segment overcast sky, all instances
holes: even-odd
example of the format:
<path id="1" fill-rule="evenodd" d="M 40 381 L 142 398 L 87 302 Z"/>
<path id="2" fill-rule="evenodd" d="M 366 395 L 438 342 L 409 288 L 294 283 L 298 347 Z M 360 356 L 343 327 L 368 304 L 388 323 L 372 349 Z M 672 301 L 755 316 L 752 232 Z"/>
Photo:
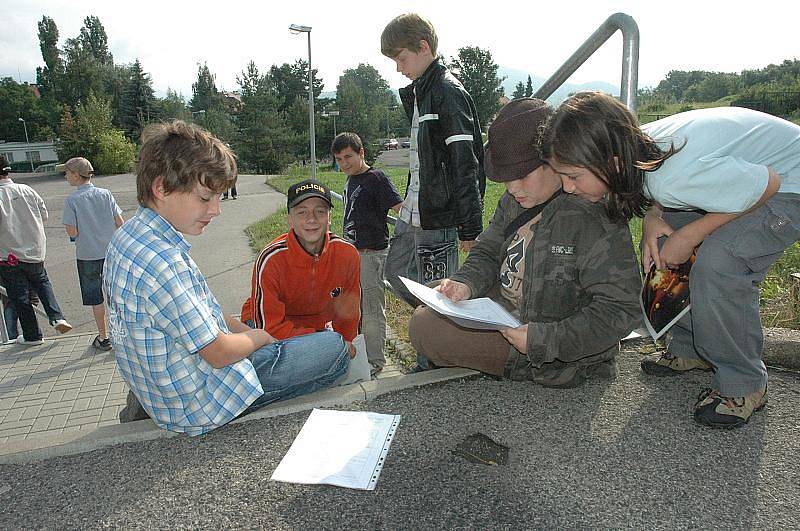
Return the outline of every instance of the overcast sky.
<path id="1" fill-rule="evenodd" d="M 607 17 L 616 12 L 628 13 L 636 20 L 641 34 L 639 87 L 654 86 L 672 69 L 736 72 L 800 57 L 800 41 L 797 37 L 800 4 L 797 0 L 725 1 L 692 0 L 652 1 L 574 0 L 543 3 L 534 1 L 479 2 L 443 0 L 381 2 L 374 0 L 344 2 L 308 0 L 292 1 L 225 1 L 3 0 L 3 29 L 0 33 L 0 76 L 35 82 L 35 68 L 43 63 L 38 44 L 37 23 L 45 14 L 55 20 L 60 33 L 60 44 L 78 34 L 85 16 L 97 15 L 105 27 L 115 63 L 131 63 L 138 57 L 160 96 L 170 87 L 190 98 L 198 63 L 206 62 L 216 78 L 218 88 L 237 89 L 235 78 L 252 58 L 260 69 L 308 56 L 306 35 L 291 35 L 287 27 L 293 23 L 312 26 L 312 63 L 322 76 L 326 91 L 335 89 L 340 73 L 363 62 L 375 66 L 393 88 L 408 83 L 395 69 L 392 62 L 380 54 L 379 36 L 386 23 L 401 12 L 417 11 L 432 20 L 440 39 L 440 53 L 452 57 L 459 47 L 471 45 L 489 49 L 498 64 L 548 78 Z M 621 62 L 621 36 L 617 34 L 571 78 L 570 82 L 605 81 L 619 85 Z"/>

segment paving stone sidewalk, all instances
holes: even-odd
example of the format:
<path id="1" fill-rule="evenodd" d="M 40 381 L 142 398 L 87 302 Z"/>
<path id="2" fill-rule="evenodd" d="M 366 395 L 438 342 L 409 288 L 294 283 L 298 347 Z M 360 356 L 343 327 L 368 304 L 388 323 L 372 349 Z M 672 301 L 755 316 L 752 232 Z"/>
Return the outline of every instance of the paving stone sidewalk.
<path id="1" fill-rule="evenodd" d="M 90 431 L 102 426 L 118 423 L 118 412 L 125 406 L 128 389 L 116 370 L 113 351 L 103 352 L 90 346 L 95 333 L 65 336 L 46 340 L 43 345 L 26 348 L 12 344 L 0 346 L 0 445 L 29 438 L 83 430 Z M 401 375 L 401 370 L 390 361 L 379 375 L 381 379 Z"/>
<path id="2" fill-rule="evenodd" d="M 8 345 L 0 347 L 0 444 L 24 439 L 33 436 L 82 430 L 91 430 L 104 425 L 117 423 L 119 410 L 125 405 L 127 388 L 116 371 L 113 352 L 104 352 L 90 346 L 95 334 L 82 334 L 47 340 L 43 345 L 31 347 Z"/>

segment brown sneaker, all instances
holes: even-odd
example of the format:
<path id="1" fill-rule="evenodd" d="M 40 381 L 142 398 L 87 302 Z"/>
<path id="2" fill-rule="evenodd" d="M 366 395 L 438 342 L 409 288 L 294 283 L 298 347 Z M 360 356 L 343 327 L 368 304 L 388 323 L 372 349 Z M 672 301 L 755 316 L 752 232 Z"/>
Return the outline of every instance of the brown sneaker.
<path id="1" fill-rule="evenodd" d="M 641 361 L 641 368 L 645 373 L 656 376 L 674 376 L 695 370 L 706 371 L 710 371 L 714 369 L 710 364 L 700 359 L 686 358 L 675 356 L 666 350 L 646 357 Z"/>
<path id="2" fill-rule="evenodd" d="M 710 427 L 732 429 L 746 424 L 753 413 L 763 408 L 767 402 L 767 392 L 766 388 L 743 397 L 727 397 L 720 395 L 718 390 L 706 389 L 700 394 L 695 405 L 694 418 L 696 422 Z"/>

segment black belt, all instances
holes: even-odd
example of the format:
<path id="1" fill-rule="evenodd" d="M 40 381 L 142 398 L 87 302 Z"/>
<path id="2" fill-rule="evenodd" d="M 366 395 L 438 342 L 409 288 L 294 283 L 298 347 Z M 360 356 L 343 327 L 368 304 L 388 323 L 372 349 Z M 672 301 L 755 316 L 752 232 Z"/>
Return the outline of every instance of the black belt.
<path id="1" fill-rule="evenodd" d="M 696 213 L 701 215 L 705 215 L 709 213 L 708 212 L 704 210 L 700 209 L 692 209 L 688 210 L 684 209 L 668 208 L 662 208 L 662 212 L 667 212 L 671 213 L 684 212 Z"/>

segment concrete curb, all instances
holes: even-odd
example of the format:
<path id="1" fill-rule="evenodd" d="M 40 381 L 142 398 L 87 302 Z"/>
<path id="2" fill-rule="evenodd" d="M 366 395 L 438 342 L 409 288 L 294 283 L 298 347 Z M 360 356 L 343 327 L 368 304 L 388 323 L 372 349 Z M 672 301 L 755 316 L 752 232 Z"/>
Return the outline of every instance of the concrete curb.
<path id="1" fill-rule="evenodd" d="M 180 435 L 159 428 L 150 420 L 106 426 L 94 429 L 37 437 L 30 437 L 24 440 L 6 444 L 0 447 L 0 464 L 11 464 L 32 462 L 57 457 L 83 453 L 119 444 L 174 437 Z M 446 368 L 382 379 L 326 390 L 271 405 L 251 414 L 231 422 L 233 424 L 286 415 L 309 410 L 318 407 L 331 407 L 372 400 L 384 394 L 452 380 L 477 377 L 480 373 L 474 370 L 458 368 Z"/>

